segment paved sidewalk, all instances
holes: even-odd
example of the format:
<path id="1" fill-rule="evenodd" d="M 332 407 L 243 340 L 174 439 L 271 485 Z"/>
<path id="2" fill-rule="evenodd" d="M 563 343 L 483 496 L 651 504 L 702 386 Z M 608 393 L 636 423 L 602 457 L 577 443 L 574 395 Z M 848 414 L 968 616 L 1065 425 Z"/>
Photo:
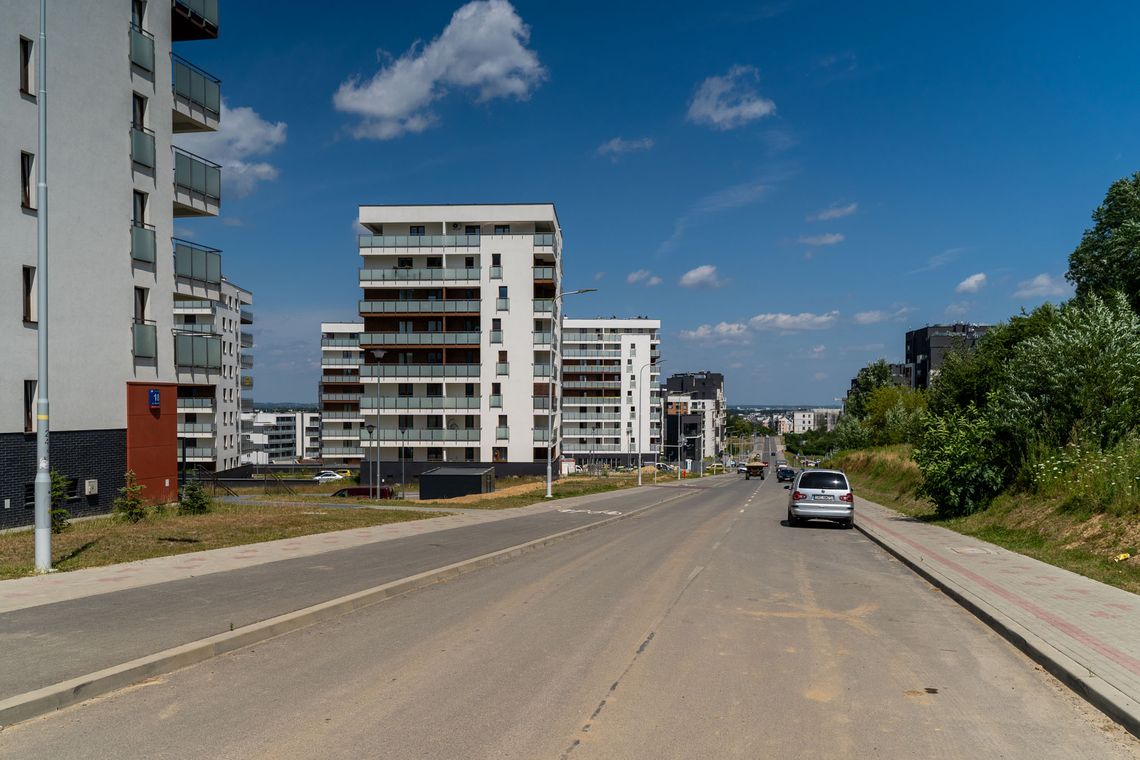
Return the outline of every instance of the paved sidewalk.
<path id="1" fill-rule="evenodd" d="M 858 500 L 856 524 L 860 530 L 962 604 L 1060 679 L 1134 734 L 1140 736 L 1140 598 L 1136 595 L 941 527 L 930 525 L 864 500 Z"/>

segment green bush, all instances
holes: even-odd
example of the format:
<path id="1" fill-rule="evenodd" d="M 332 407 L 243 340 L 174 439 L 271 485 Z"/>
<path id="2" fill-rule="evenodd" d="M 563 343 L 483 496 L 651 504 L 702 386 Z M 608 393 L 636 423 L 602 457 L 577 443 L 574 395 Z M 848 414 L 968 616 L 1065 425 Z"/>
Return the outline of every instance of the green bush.
<path id="1" fill-rule="evenodd" d="M 212 508 L 212 502 L 198 481 L 191 481 L 183 487 L 178 509 L 179 515 L 197 515 L 209 513 Z"/>
<path id="2" fill-rule="evenodd" d="M 54 468 L 50 473 L 50 499 L 51 507 L 50 516 L 52 533 L 60 534 L 70 526 L 71 512 L 64 506 L 68 497 L 69 480 Z"/>
<path id="3" fill-rule="evenodd" d="M 923 480 L 918 489 L 918 495 L 930 498 L 941 516 L 956 516 L 969 514 L 986 507 L 1005 484 L 1002 467 L 992 456 L 993 430 L 985 417 L 972 405 L 963 412 L 952 412 L 939 417 L 932 416 L 928 418 L 921 446 L 914 451 L 914 459 L 921 471 Z"/>
<path id="4" fill-rule="evenodd" d="M 127 470 L 125 474 L 125 484 L 119 491 L 119 495 L 113 502 L 113 512 L 120 518 L 132 523 L 136 523 L 144 519 L 147 513 L 147 508 L 142 496 L 145 486 L 138 484 L 133 470 Z"/>

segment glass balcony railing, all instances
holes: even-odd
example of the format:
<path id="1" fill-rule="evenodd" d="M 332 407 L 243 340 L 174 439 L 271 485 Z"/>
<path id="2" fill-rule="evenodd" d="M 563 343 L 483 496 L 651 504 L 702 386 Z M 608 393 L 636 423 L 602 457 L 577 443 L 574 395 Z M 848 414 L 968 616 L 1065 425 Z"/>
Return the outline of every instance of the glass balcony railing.
<path id="1" fill-rule="evenodd" d="M 490 343 L 495 344 L 501 344 L 503 341 L 503 330 L 492 330 L 490 333 Z"/>
<path id="2" fill-rule="evenodd" d="M 155 138 L 152 131 L 132 125 L 131 134 L 131 154 L 133 162 L 142 166 L 153 169 L 155 165 Z"/>
<path id="3" fill-rule="evenodd" d="M 189 323 L 176 321 L 172 328 L 176 332 L 198 333 L 209 334 L 217 334 L 218 330 L 215 324 L 211 323 Z"/>
<path id="4" fill-rule="evenodd" d="M 492 265 L 489 270 L 489 275 L 490 279 L 502 279 L 503 274 L 503 270 L 501 265 Z"/>
<path id="5" fill-rule="evenodd" d="M 154 72 L 154 39 L 152 35 L 132 23 L 130 29 L 130 50 L 129 55 L 131 63 L 149 72 Z"/>
<path id="6" fill-rule="evenodd" d="M 370 434 L 366 428 L 360 430 L 360 441 L 399 442 L 471 442 L 480 440 L 481 430 L 477 428 L 446 429 L 428 428 L 386 429 L 374 429 Z"/>
<path id="7" fill-rule="evenodd" d="M 477 345 L 480 341 L 480 332 L 384 332 L 382 333 L 360 333 L 360 345 Z"/>
<path id="8" fill-rule="evenodd" d="M 390 396 L 364 396 L 361 401 L 361 409 L 403 410 L 422 409 L 479 409 L 481 405 L 481 399 L 477 397 L 464 397 L 426 396 L 412 397 Z"/>
<path id="9" fill-rule="evenodd" d="M 214 27 L 217 27 L 219 22 L 219 4 L 218 0 L 174 0 L 174 4 L 191 15 L 196 17 L 201 21 Z"/>
<path id="10" fill-rule="evenodd" d="M 551 364 L 535 364 L 533 370 L 533 377 L 549 377 L 551 373 Z"/>
<path id="11" fill-rule="evenodd" d="M 533 235 L 533 242 L 534 246 L 543 247 L 541 246 L 549 247 L 554 245 L 554 234 L 550 233 L 539 233 Z"/>
<path id="12" fill-rule="evenodd" d="M 481 235 L 375 235 L 363 234 L 358 236 L 358 248 L 419 248 L 428 247 L 432 248 L 449 247 L 479 247 Z"/>
<path id="13" fill-rule="evenodd" d="M 553 311 L 553 299 L 533 299 L 533 309 L 535 313 L 549 313 Z"/>
<path id="14" fill-rule="evenodd" d="M 194 198 L 218 205 L 221 199 L 221 166 L 180 148 L 174 147 L 175 165 L 175 178 L 174 182 L 176 190 L 189 194 Z"/>
<path id="15" fill-rule="evenodd" d="M 477 378 L 480 373 L 480 365 L 474 364 L 453 364 L 449 365 L 435 364 L 376 364 L 361 366 L 360 377 L 399 378 L 445 378 L 449 377 L 464 378 Z"/>
<path id="16" fill-rule="evenodd" d="M 332 447 L 326 446 L 321 449 L 322 456 L 327 457 L 362 457 L 364 453 L 363 448 L 357 447 Z"/>
<path id="17" fill-rule="evenodd" d="M 241 368 L 246 369 L 252 369 L 254 365 L 254 359 L 251 355 L 247 354 L 243 354 L 240 358 L 239 363 Z"/>
<path id="18" fill-rule="evenodd" d="M 185 312 L 196 312 L 207 311 L 211 314 L 215 312 L 216 302 L 208 300 L 174 300 L 173 305 L 174 313 Z"/>
<path id="19" fill-rule="evenodd" d="M 358 337 L 351 337 L 347 338 L 322 338 L 321 343 L 321 347 L 344 348 L 359 348 L 360 342 Z"/>
<path id="20" fill-rule="evenodd" d="M 154 226 L 137 222 L 133 222 L 131 228 L 131 255 L 133 260 L 140 262 L 154 264 L 156 251 L 156 235 Z"/>
<path id="21" fill-rule="evenodd" d="M 505 440 L 509 439 L 509 427 L 505 426 L 497 426 L 496 429 L 496 440 Z"/>
<path id="22" fill-rule="evenodd" d="M 359 312 L 363 314 L 410 313 L 478 313 L 480 309 L 480 300 L 444 300 L 384 300 L 380 301 L 370 300 L 363 300 L 358 302 Z"/>
<path id="23" fill-rule="evenodd" d="M 216 285 L 221 283 L 221 251 L 205 247 L 182 240 L 174 239 L 174 259 L 176 276 Z"/>
<path id="24" fill-rule="evenodd" d="M 175 336 L 175 365 L 180 368 L 194 369 L 217 370 L 221 369 L 221 337 L 179 333 Z"/>
<path id="25" fill-rule="evenodd" d="M 421 281 L 470 281 L 477 282 L 480 278 L 480 270 L 476 268 L 400 268 L 394 267 L 386 269 L 361 269 L 359 278 L 362 283 L 374 281 L 384 282 Z"/>
<path id="26" fill-rule="evenodd" d="M 533 280 L 554 280 L 554 267 L 546 266 L 533 267 Z"/>
<path id="27" fill-rule="evenodd" d="M 504 376 L 509 375 L 509 363 L 504 362 L 500 362 L 495 364 L 496 371 L 496 375 L 500 376 Z"/>
<path id="28" fill-rule="evenodd" d="M 502 408 L 503 398 L 501 394 L 493 394 L 489 396 L 489 406 L 492 408 Z"/>
<path id="29" fill-rule="evenodd" d="M 176 101 L 183 100 L 193 108 L 198 108 L 214 119 L 220 118 L 220 80 L 200 69 L 179 56 L 172 54 L 173 84 L 173 91 Z"/>
<path id="30" fill-rule="evenodd" d="M 553 339 L 553 334 L 549 332 L 533 332 L 533 345 L 548 345 L 552 343 Z"/>
<path id="31" fill-rule="evenodd" d="M 177 432 L 181 434 L 198 435 L 214 435 L 216 432 L 216 426 L 212 423 L 178 423 L 177 428 Z"/>
<path id="32" fill-rule="evenodd" d="M 135 358 L 157 358 L 157 333 L 156 326 L 153 322 L 143 321 L 136 321 L 132 324 L 133 352 Z"/>
<path id="33" fill-rule="evenodd" d="M 207 397 L 179 397 L 177 400 L 177 409 L 213 410 L 214 406 L 214 399 Z"/>
<path id="34" fill-rule="evenodd" d="M 496 298 L 496 310 L 501 311 L 509 311 L 510 305 L 509 298 Z"/>
<path id="35" fill-rule="evenodd" d="M 536 395 L 532 397 L 532 406 L 534 410 L 539 410 L 544 411 L 550 408 L 550 398 L 546 395 Z"/>
<path id="36" fill-rule="evenodd" d="M 184 449 L 179 448 L 178 453 L 179 459 L 214 459 L 216 456 L 216 449 L 212 447 L 188 447 Z"/>
<path id="37" fill-rule="evenodd" d="M 546 429 L 534 429 L 533 434 L 533 442 L 548 442 L 550 439 L 550 431 Z"/>

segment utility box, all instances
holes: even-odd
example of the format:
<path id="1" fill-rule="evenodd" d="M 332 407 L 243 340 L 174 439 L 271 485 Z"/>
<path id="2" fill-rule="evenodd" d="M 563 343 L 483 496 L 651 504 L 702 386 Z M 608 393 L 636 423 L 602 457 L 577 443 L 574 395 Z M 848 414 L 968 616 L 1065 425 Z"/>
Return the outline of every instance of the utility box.
<path id="1" fill-rule="evenodd" d="M 486 468 L 470 467 L 454 467 L 442 466 L 423 472 L 419 478 L 420 499 L 446 499 L 473 494 L 492 493 L 495 489 L 495 471 L 493 467 Z"/>
<path id="2" fill-rule="evenodd" d="M 98 495 L 98 479 L 86 479 L 84 482 L 84 496 L 93 496 Z"/>

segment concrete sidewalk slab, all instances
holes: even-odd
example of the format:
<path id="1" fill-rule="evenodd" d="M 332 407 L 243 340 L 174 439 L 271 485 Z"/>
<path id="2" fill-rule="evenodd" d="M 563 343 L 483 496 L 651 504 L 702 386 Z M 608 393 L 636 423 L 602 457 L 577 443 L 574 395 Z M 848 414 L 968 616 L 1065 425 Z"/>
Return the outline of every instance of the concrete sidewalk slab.
<path id="1" fill-rule="evenodd" d="M 865 500 L 858 500 L 856 525 L 863 533 L 959 602 L 1067 685 L 1135 735 L 1140 734 L 1140 597 L 1128 592 L 974 538 L 912 518 Z"/>

